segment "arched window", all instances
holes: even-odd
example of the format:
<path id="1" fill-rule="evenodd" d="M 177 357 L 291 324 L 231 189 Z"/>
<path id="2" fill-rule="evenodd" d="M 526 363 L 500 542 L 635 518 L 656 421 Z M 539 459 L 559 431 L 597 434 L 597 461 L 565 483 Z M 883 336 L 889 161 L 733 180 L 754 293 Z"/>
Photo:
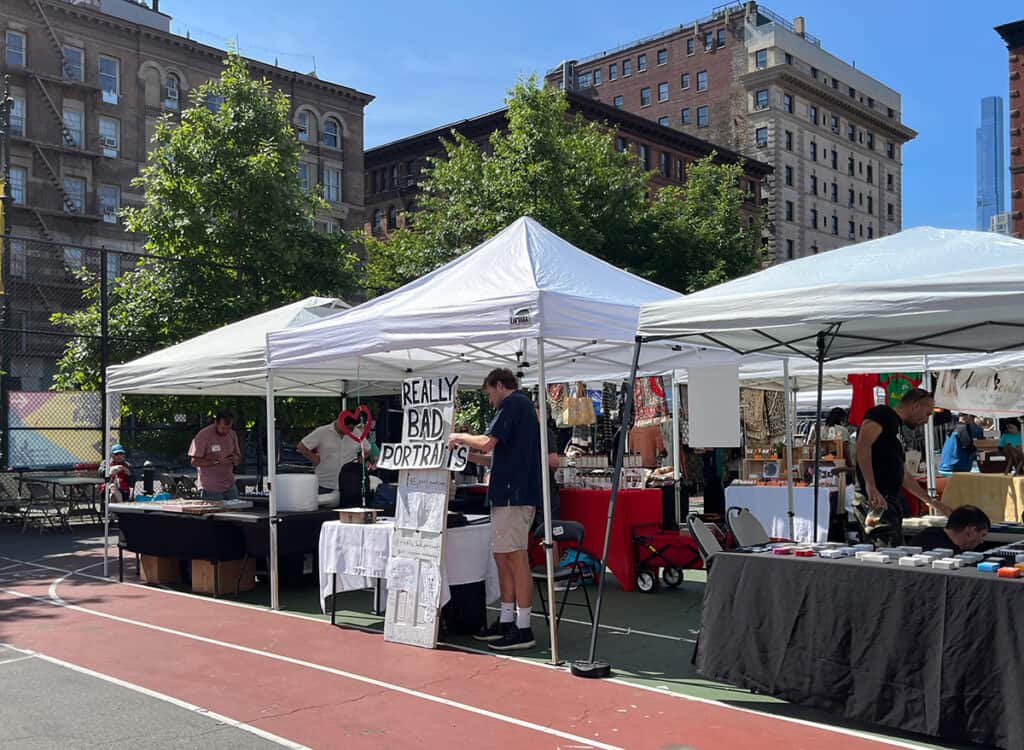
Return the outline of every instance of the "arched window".
<path id="1" fill-rule="evenodd" d="M 180 81 L 177 75 L 173 73 L 169 73 L 165 79 L 164 104 L 165 108 L 174 110 L 178 110 L 180 105 Z"/>
<path id="2" fill-rule="evenodd" d="M 298 139 L 303 142 L 308 142 L 310 130 L 309 127 L 309 112 L 305 110 L 301 110 L 297 113 L 296 120 Z"/>
<path id="3" fill-rule="evenodd" d="M 333 148 L 340 148 L 341 139 L 340 135 L 341 131 L 339 122 L 333 118 L 328 118 L 324 121 L 323 130 L 323 137 L 322 141 L 324 145 Z"/>
<path id="4" fill-rule="evenodd" d="M 387 221 L 387 228 L 389 232 L 397 228 L 397 208 L 393 205 L 388 208 Z"/>
<path id="5" fill-rule="evenodd" d="M 379 233 L 381 230 L 382 213 L 380 209 L 375 209 L 372 215 L 372 233 Z"/>

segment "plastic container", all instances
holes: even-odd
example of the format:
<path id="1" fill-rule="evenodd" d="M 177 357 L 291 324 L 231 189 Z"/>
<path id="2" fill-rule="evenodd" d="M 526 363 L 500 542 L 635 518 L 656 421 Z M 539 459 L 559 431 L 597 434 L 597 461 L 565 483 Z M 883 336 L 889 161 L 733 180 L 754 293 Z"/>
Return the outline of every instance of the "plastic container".
<path id="1" fill-rule="evenodd" d="M 318 482 L 315 474 L 277 474 L 276 479 L 276 505 L 278 511 L 314 511 L 318 509 Z"/>

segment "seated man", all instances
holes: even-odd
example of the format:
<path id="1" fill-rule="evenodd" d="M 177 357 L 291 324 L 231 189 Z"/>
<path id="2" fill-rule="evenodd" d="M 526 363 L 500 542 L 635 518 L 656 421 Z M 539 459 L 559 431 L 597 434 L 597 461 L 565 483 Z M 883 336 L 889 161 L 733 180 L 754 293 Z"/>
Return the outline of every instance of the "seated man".
<path id="1" fill-rule="evenodd" d="M 1022 444 L 1019 419 L 1011 418 L 1004 423 L 1004 431 L 999 438 L 998 447 L 1006 458 L 1006 465 L 1005 474 L 1015 473 L 1019 475 L 1024 474 L 1024 452 L 1022 452 Z"/>
<path id="2" fill-rule="evenodd" d="M 972 505 L 964 505 L 951 510 L 945 528 L 937 527 L 926 528 L 912 539 L 913 544 L 921 547 L 925 551 L 938 548 L 952 548 L 955 554 L 975 549 L 982 543 L 991 526 L 990 518 L 980 509 Z"/>
<path id="3" fill-rule="evenodd" d="M 112 445 L 109 468 L 105 461 L 100 467 L 107 481 L 105 486 L 108 502 L 122 502 L 130 498 L 131 492 L 132 466 L 126 461 L 126 452 L 121 444 Z"/>

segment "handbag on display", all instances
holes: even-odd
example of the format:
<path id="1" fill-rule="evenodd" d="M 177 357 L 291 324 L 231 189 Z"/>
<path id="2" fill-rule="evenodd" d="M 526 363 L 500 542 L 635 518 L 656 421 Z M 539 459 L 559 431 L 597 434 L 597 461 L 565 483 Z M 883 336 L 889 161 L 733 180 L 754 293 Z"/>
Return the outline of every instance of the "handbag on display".
<path id="1" fill-rule="evenodd" d="M 597 420 L 593 402 L 586 390 L 585 384 L 581 381 L 576 383 L 575 390 L 575 395 L 567 395 L 563 401 L 563 422 L 570 426 L 585 426 L 595 424 Z"/>

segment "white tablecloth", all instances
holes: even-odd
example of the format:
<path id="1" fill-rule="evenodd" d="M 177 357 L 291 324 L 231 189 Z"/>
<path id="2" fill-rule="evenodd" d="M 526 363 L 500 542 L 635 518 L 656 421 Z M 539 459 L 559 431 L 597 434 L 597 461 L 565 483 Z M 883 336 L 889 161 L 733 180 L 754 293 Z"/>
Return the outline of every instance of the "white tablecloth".
<path id="1" fill-rule="evenodd" d="M 788 489 L 784 487 L 746 486 L 731 485 L 725 489 L 726 507 L 746 507 L 763 525 L 771 537 L 790 538 Z M 814 487 L 793 487 L 795 541 L 813 542 Z M 830 516 L 830 488 L 820 488 L 818 500 L 818 541 L 826 541 Z"/>
<path id="2" fill-rule="evenodd" d="M 394 523 L 389 521 L 372 524 L 352 524 L 332 521 L 322 524 L 319 545 L 319 573 L 322 610 L 328 597 L 332 592 L 332 574 L 337 574 L 337 593 L 374 587 L 376 580 L 385 577 Z M 445 530 L 443 584 L 441 592 L 441 606 L 450 600 L 449 586 L 485 581 L 487 602 L 496 601 L 500 595 L 497 569 L 491 550 L 491 528 L 489 522 Z"/>

